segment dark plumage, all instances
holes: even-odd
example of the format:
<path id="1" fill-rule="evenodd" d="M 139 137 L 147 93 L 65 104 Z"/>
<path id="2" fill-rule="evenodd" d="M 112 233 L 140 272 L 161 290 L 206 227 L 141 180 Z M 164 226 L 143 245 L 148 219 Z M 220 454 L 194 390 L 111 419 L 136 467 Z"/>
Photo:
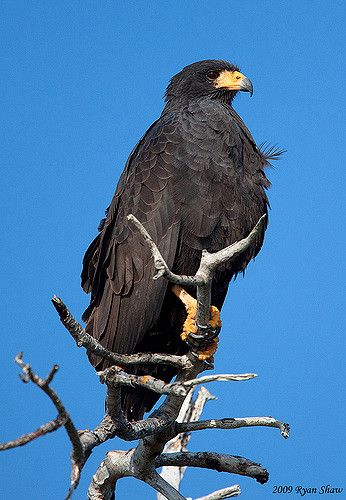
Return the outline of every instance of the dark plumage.
<path id="1" fill-rule="evenodd" d="M 153 280 L 154 269 L 152 260 L 140 237 L 130 229 L 126 217 L 131 212 L 142 222 L 158 246 L 168 265 L 175 273 L 192 275 L 196 272 L 203 248 L 213 252 L 247 236 L 261 216 L 267 212 L 268 203 L 265 190 L 270 185 L 263 171 L 268 159 L 256 145 L 249 131 L 230 104 L 238 90 L 252 91 L 251 82 L 238 72 L 238 68 L 225 61 L 208 60 L 192 64 L 172 78 L 166 93 L 166 104 L 161 116 L 148 130 L 131 153 L 120 179 L 113 199 L 99 228 L 99 234 L 89 247 L 83 260 L 82 285 L 84 290 L 91 293 L 91 302 L 83 317 L 87 324 L 87 331 L 109 349 L 118 353 L 149 352 L 183 353 L 187 346 L 179 339 L 186 311 L 170 289 L 165 279 Z M 230 280 L 243 270 L 261 248 L 265 231 L 246 253 L 218 271 L 213 282 L 212 304 L 222 307 Z M 128 417 L 135 419 L 151 408 L 157 399 L 157 395 L 144 391 L 124 391 L 123 404 Z M 174 377 L 174 370 L 166 367 L 151 367 L 144 371 L 167 381 Z M 105 368 L 109 363 L 89 353 L 90 360 L 97 369 Z"/>

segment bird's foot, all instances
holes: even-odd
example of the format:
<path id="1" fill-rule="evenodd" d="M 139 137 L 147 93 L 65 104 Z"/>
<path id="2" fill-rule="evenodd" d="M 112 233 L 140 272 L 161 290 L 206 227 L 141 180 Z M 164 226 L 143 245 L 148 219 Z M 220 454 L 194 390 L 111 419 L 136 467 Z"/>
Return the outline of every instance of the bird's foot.
<path id="1" fill-rule="evenodd" d="M 183 302 L 187 313 L 187 317 L 183 325 L 183 330 L 180 335 L 182 340 L 185 341 L 200 360 L 208 360 L 214 355 L 217 349 L 218 337 L 222 323 L 220 317 L 220 311 L 214 306 L 210 306 L 210 318 L 208 326 L 204 327 L 199 326 L 196 321 L 197 305 L 197 301 L 182 288 L 178 285 L 174 285 L 172 288 L 173 293 Z"/>

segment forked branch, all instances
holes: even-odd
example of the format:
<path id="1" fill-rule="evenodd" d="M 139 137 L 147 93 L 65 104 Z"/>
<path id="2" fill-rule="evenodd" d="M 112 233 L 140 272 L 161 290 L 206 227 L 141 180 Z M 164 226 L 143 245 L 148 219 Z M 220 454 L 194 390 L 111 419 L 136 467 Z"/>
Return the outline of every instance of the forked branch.
<path id="1" fill-rule="evenodd" d="M 202 335 L 208 325 L 210 312 L 211 300 L 211 288 L 213 275 L 218 266 L 224 263 L 230 262 L 246 251 L 259 236 L 263 229 L 266 219 L 266 213 L 261 217 L 253 229 L 247 237 L 215 253 L 210 253 L 206 250 L 203 250 L 199 268 L 194 276 L 177 275 L 171 271 L 162 256 L 157 246 L 149 234 L 139 220 L 131 214 L 127 218 L 132 225 L 140 232 L 153 257 L 156 271 L 154 279 L 158 279 L 162 276 L 171 283 L 183 286 L 193 286 L 197 288 L 197 313 L 196 317 L 197 325 L 201 328 L 198 334 Z"/>
<path id="2" fill-rule="evenodd" d="M 20 353 L 16 356 L 15 361 L 23 371 L 19 376 L 24 383 L 32 382 L 44 392 L 50 399 L 58 411 L 58 415 L 56 419 L 45 424 L 35 431 L 20 437 L 13 441 L 8 442 L 1 445 L 0 451 L 26 444 L 36 438 L 56 430 L 62 426 L 64 426 L 72 445 L 71 462 L 71 484 L 67 497 L 70 498 L 70 493 L 75 489 L 79 482 L 80 477 L 80 473 L 85 461 L 85 456 L 78 432 L 73 422 L 59 397 L 50 385 L 55 375 L 59 368 L 58 365 L 54 365 L 45 379 L 40 378 L 32 369 L 31 366 L 23 361 L 23 353 Z"/>
<path id="3" fill-rule="evenodd" d="M 63 301 L 59 297 L 55 296 L 51 299 L 53 305 L 58 313 L 60 319 L 62 323 L 74 339 L 78 347 L 83 347 L 100 357 L 111 361 L 116 365 L 123 366 L 157 364 L 163 364 L 173 366 L 179 368 L 183 368 L 188 362 L 187 357 L 152 353 L 142 353 L 126 355 L 115 353 L 103 347 L 97 340 L 87 333 L 83 327 L 76 321 Z"/>
<path id="4" fill-rule="evenodd" d="M 187 432 L 193 430 L 193 422 L 179 424 L 175 422 L 184 401 L 184 395 L 180 390 L 185 387 L 189 388 L 203 381 L 211 381 L 221 377 L 217 376 L 195 378 L 199 373 L 205 369 L 206 365 L 195 357 L 187 356 L 192 363 L 188 368 L 184 366 L 180 371 L 175 382 L 171 384 L 158 384 L 157 380 L 150 377 L 132 379 L 131 384 L 145 386 L 153 391 L 168 394 L 161 407 L 150 416 L 149 420 L 154 417 L 171 419 L 172 426 L 148 436 L 140 441 L 136 448 L 126 453 L 115 451 L 108 453 L 106 459 L 101 465 L 94 477 L 89 490 L 89 499 L 104 498 L 110 498 L 113 493 L 116 482 L 119 478 L 128 475 L 128 469 L 124 464 L 124 460 L 129 461 L 128 465 L 131 471 L 131 475 L 149 484 L 165 497 L 173 500 L 183 498 L 176 488 L 161 480 L 153 472 L 153 468 L 160 466 L 171 466 L 178 467 L 195 466 L 208 467 L 253 477 L 260 482 L 266 482 L 269 474 L 260 465 L 243 458 L 206 452 L 197 454 L 184 452 L 174 453 L 162 453 L 167 442 L 178 433 L 179 425 L 184 426 L 192 425 L 185 428 Z M 266 219 L 264 215 L 247 238 L 213 255 L 203 250 L 200 266 L 195 276 L 180 276 L 175 274 L 169 269 L 158 248 L 144 227 L 133 215 L 129 215 L 128 220 L 141 234 L 153 257 L 156 271 L 154 279 L 166 278 L 169 282 L 183 286 L 195 286 L 197 290 L 197 312 L 196 316 L 198 329 L 195 338 L 201 342 L 205 341 L 211 306 L 211 285 L 214 272 L 217 266 L 238 256 L 241 252 L 245 251 L 261 231 Z M 245 374 L 244 379 L 254 378 L 255 374 Z M 211 427 L 211 422 L 205 423 L 206 428 Z M 242 419 L 244 426 L 250 423 Z M 232 426 L 241 426 L 239 421 Z M 229 380 L 232 376 L 223 377 Z M 103 375 L 109 376 L 109 372 Z M 119 377 L 115 383 L 119 383 Z"/>
<path id="5" fill-rule="evenodd" d="M 0 451 L 3 451 L 17 447 L 23 446 L 36 439 L 49 433 L 56 431 L 66 423 L 66 417 L 58 415 L 55 419 L 48 422 L 40 426 L 39 428 L 32 432 L 27 433 L 13 440 L 5 442 L 0 444 Z"/>
<path id="6" fill-rule="evenodd" d="M 62 322 L 77 344 L 115 365 L 99 373 L 101 380 L 107 385 L 106 415 L 94 430 L 78 431 L 59 398 L 50 385 L 58 368 L 54 366 L 46 379 L 39 378 L 23 360 L 20 353 L 16 359 L 23 372 L 22 378 L 24 382 L 32 381 L 46 393 L 58 410 L 58 417 L 35 431 L 0 446 L 0 450 L 23 445 L 64 425 L 72 445 L 72 463 L 71 486 L 68 493 L 68 499 L 78 483 L 81 471 L 93 448 L 116 436 L 126 440 L 139 440 L 136 447 L 127 451 L 109 451 L 100 465 L 89 488 L 88 495 L 89 500 L 112 500 L 118 479 L 128 476 L 132 476 L 150 485 L 160 494 L 169 500 L 186 499 L 179 491 L 179 484 L 186 467 L 201 467 L 251 477 L 262 483 L 268 481 L 268 473 L 261 465 L 245 458 L 211 452 L 187 452 L 186 447 L 192 431 L 215 428 L 222 429 L 233 429 L 241 427 L 266 426 L 279 428 L 283 437 L 288 437 L 289 425 L 270 417 L 248 417 L 198 421 L 204 403 L 195 412 L 191 397 L 192 389 L 199 384 L 222 380 L 229 381 L 239 381 L 253 379 L 257 374 L 225 374 L 196 377 L 203 371 L 211 366 L 190 352 L 183 356 L 164 354 L 141 353 L 126 355 L 111 352 L 90 336 L 74 318 L 62 300 L 55 296 L 52 300 Z M 195 276 L 178 276 L 170 270 L 152 239 L 144 227 L 132 214 L 127 219 L 141 234 L 153 257 L 156 272 L 154 279 L 163 277 L 173 284 L 196 287 L 197 303 L 197 332 L 194 337 L 196 344 L 205 345 L 211 305 L 211 285 L 214 271 L 220 264 L 230 261 L 246 250 L 259 235 L 265 222 L 265 215 L 261 218 L 248 237 L 214 254 L 203 251 L 200 266 Z M 161 406 L 144 420 L 129 422 L 123 414 L 121 406 L 121 386 L 145 388 L 166 396 Z M 125 368 L 136 366 L 146 367 L 152 364 L 162 364 L 174 367 L 178 373 L 175 382 L 167 383 L 148 375 L 140 376 L 127 373 Z M 241 489 L 236 485 L 212 493 L 198 500 L 218 500 L 238 495 Z M 174 482 L 170 473 L 159 475 L 156 470 L 162 466 L 166 472 L 170 469 L 180 471 L 179 480 Z M 183 407 L 185 401 L 184 418 L 177 418 Z M 200 394 L 207 390 L 202 388 Z"/>
<path id="7" fill-rule="evenodd" d="M 237 483 L 236 485 L 218 490 L 205 496 L 197 498 L 196 500 L 222 500 L 237 496 L 241 493 L 240 487 Z"/>

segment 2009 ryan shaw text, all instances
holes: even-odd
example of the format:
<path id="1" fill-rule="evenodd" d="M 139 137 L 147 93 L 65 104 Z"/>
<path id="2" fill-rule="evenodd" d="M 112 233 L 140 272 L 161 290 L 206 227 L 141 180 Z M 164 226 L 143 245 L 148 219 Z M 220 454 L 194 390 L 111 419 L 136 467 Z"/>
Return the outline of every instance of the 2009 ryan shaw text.
<path id="1" fill-rule="evenodd" d="M 272 493 L 280 494 L 284 494 L 295 493 L 301 495 L 299 496 L 304 496 L 308 494 L 340 494 L 344 491 L 343 487 L 333 487 L 329 485 L 322 485 L 318 487 L 306 487 L 299 485 L 295 486 L 289 485 L 274 485 Z"/>

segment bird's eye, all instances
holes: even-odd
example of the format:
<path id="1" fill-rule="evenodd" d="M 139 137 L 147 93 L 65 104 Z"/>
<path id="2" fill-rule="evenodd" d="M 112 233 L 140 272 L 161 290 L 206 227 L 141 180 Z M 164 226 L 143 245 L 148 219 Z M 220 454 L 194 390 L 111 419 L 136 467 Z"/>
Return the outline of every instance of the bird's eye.
<path id="1" fill-rule="evenodd" d="M 219 76 L 220 72 L 221 71 L 215 70 L 211 70 L 207 72 L 207 78 L 210 80 L 214 80 Z"/>

